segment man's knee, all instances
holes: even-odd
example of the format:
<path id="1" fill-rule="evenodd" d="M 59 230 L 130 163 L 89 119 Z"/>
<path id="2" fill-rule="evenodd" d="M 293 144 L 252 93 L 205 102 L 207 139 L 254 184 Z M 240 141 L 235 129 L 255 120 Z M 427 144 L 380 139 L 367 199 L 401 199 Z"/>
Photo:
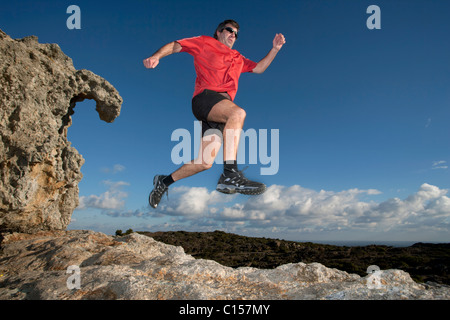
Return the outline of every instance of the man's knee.
<path id="1" fill-rule="evenodd" d="M 232 114 L 232 117 L 235 119 L 243 122 L 244 121 L 246 117 L 246 113 L 245 110 L 239 107 L 236 107 Z"/>
<path id="2" fill-rule="evenodd" d="M 201 171 L 204 171 L 209 169 L 212 168 L 213 164 L 211 161 L 211 163 L 203 161 L 200 166 L 201 166 Z"/>

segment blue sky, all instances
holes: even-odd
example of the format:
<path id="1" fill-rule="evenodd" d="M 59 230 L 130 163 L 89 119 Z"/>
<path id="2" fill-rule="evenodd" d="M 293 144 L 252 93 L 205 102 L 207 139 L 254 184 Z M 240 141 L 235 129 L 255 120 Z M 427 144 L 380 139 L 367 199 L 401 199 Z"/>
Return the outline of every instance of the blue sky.
<path id="1" fill-rule="evenodd" d="M 72 215 L 71 229 L 91 229 L 112 234 L 118 229 L 211 231 L 220 230 L 241 234 L 298 240 L 371 240 L 450 241 L 450 169 L 450 42 L 448 37 L 450 2 L 438 0 L 384 1 L 345 0 L 301 1 L 156 1 L 2 1 L 0 13 L 0 28 L 15 39 L 35 34 L 41 43 L 58 43 L 77 69 L 89 69 L 114 85 L 124 99 L 121 115 L 111 124 L 102 122 L 95 111 L 95 102 L 87 101 L 77 104 L 68 138 L 86 160 L 82 170 L 84 177 L 80 184 L 80 206 Z M 183 128 L 194 134 L 194 119 L 190 102 L 194 88 L 195 72 L 190 54 L 182 53 L 166 57 L 155 70 L 146 70 L 141 61 L 170 41 L 204 34 L 212 35 L 218 23 L 229 18 L 237 20 L 241 26 L 239 39 L 234 48 L 250 59 L 258 62 L 269 51 L 275 33 L 283 33 L 287 42 L 267 71 L 262 75 L 242 74 L 235 102 L 247 111 L 245 129 L 279 129 L 279 171 L 274 175 L 260 175 L 261 163 L 250 164 L 246 176 L 264 182 L 270 188 L 262 197 L 226 196 L 213 191 L 223 167 L 219 163 L 208 171 L 174 184 L 156 211 L 148 207 L 147 200 L 154 174 L 167 174 L 179 167 L 172 162 L 171 151 L 178 142 L 170 140 L 173 130 Z M 68 30 L 66 8 L 73 3 L 81 8 L 81 29 Z M 368 6 L 377 4 L 381 11 L 381 29 L 369 30 L 366 25 Z"/>

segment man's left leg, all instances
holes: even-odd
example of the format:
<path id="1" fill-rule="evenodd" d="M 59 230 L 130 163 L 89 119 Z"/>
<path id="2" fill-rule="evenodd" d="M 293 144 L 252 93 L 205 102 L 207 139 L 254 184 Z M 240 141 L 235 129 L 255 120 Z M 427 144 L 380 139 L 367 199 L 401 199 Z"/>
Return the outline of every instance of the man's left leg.
<path id="1" fill-rule="evenodd" d="M 223 149 L 224 153 L 224 172 L 219 179 L 216 190 L 220 192 L 229 194 L 238 193 L 250 195 L 255 195 L 263 193 L 266 189 L 264 184 L 247 179 L 237 167 L 237 155 L 240 138 L 246 115 L 245 111 L 231 101 L 227 100 L 222 100 L 213 107 L 208 115 L 208 120 L 214 122 L 225 123 L 223 134 L 224 145 Z"/>
<path id="2" fill-rule="evenodd" d="M 153 182 L 154 188 L 149 196 L 149 203 L 151 207 L 156 208 L 160 201 L 163 194 L 168 191 L 168 187 L 174 182 L 193 175 L 208 169 L 211 167 L 221 147 L 221 137 L 215 134 L 207 135 L 201 138 L 201 143 L 198 158 L 185 164 L 168 176 L 160 175 L 156 175 Z"/>
<path id="3" fill-rule="evenodd" d="M 171 174 L 174 181 L 177 181 L 188 177 L 211 168 L 216 157 L 220 149 L 221 145 L 221 137 L 215 134 L 207 135 L 202 138 L 198 157 L 190 162 L 185 164 L 177 170 Z"/>

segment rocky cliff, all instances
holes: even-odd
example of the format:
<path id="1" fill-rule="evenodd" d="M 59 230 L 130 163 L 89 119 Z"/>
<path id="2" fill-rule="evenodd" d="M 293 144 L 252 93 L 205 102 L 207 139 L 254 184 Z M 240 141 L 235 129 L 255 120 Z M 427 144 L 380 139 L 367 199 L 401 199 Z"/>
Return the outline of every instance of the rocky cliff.
<path id="1" fill-rule="evenodd" d="M 95 99 L 96 108 L 102 120 L 112 122 L 120 113 L 122 99 L 114 87 L 104 79 L 87 70 L 76 70 L 71 59 L 65 55 L 57 44 L 40 44 L 35 36 L 14 40 L 0 30 L 0 131 L 1 135 L 0 148 L 0 231 L 35 232 L 41 230 L 63 230 L 70 222 L 70 216 L 78 204 L 78 184 L 82 177 L 80 169 L 84 161 L 81 155 L 67 142 L 67 129 L 71 124 L 71 116 L 76 103 L 85 99 Z"/>
<path id="2" fill-rule="evenodd" d="M 3 253 L 0 259 L 0 299 L 196 299 L 319 299 L 330 300 L 355 299 L 450 299 L 450 289 L 445 286 L 416 284 L 408 274 L 399 270 L 380 270 L 363 277 L 327 267 L 317 263 L 295 263 L 283 265 L 274 269 L 260 269 L 248 267 L 234 268 L 223 266 L 214 261 L 194 258 L 186 254 L 182 248 L 157 242 L 152 238 L 135 233 L 122 237 L 113 237 L 91 231 L 55 231 L 30 234 L 13 233 L 6 236 L 3 242 Z"/>

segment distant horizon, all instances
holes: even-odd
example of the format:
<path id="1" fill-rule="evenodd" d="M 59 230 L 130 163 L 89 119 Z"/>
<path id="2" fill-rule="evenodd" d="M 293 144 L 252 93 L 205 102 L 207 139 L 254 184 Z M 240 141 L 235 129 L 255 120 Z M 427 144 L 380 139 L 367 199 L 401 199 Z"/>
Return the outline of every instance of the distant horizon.
<path id="1" fill-rule="evenodd" d="M 268 237 L 260 236 L 249 236 L 230 232 L 222 231 L 228 234 L 232 234 L 252 238 L 262 238 L 285 241 L 289 241 L 303 243 L 327 244 L 331 245 L 342 246 L 368 246 L 372 244 L 375 245 L 383 245 L 397 247 L 409 247 L 415 244 L 421 243 L 426 244 L 450 244 L 450 242 L 421 241 L 407 240 L 317 240 L 296 240 L 277 238 Z M 203 233 L 211 233 L 222 230 L 206 231 L 197 231 L 175 230 L 159 231 L 137 230 L 133 230 L 133 232 L 141 232 L 156 233 L 160 232 L 164 233 L 173 232 Z M 122 230 L 124 234 L 128 230 Z"/>

